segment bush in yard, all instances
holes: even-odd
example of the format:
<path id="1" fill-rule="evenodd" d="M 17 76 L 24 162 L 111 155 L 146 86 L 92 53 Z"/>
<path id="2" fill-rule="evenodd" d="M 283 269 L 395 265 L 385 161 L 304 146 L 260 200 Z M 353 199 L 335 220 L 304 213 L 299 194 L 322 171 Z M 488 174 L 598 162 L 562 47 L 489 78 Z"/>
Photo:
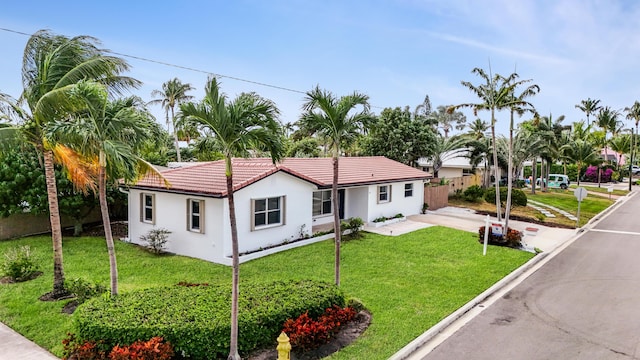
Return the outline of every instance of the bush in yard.
<path id="1" fill-rule="evenodd" d="M 476 202 L 484 196 L 484 189 L 478 185 L 473 185 L 464 190 L 463 195 L 464 200 L 472 202 Z"/>
<path id="2" fill-rule="evenodd" d="M 292 347 L 296 350 L 307 351 L 318 347 L 326 343 L 337 333 L 341 326 L 354 319 L 356 312 L 353 308 L 347 307 L 343 309 L 337 305 L 326 309 L 324 313 L 316 320 L 312 319 L 307 312 L 301 315 L 296 320 L 289 319 L 284 323 L 283 330 L 289 337 Z"/>
<path id="3" fill-rule="evenodd" d="M 90 298 L 98 296 L 106 292 L 107 288 L 103 285 L 96 283 L 92 283 L 86 280 L 79 278 L 68 280 L 65 281 L 65 288 L 71 293 L 75 294 L 76 300 L 79 304 L 83 303 Z"/>
<path id="4" fill-rule="evenodd" d="M 229 351 L 230 329 L 229 319 L 231 299 L 231 289 L 225 285 L 204 286 L 176 286 L 152 288 L 123 293 L 114 298 L 106 297 L 94 298 L 81 305 L 74 314 L 74 329 L 79 339 L 91 341 L 103 340 L 107 346 L 132 343 L 139 340 L 160 336 L 172 344 L 176 353 L 181 354 L 186 358 L 207 359 L 227 356 Z M 340 289 L 332 284 L 308 280 L 301 280 L 293 282 L 241 283 L 239 306 L 239 335 L 238 344 L 240 352 L 245 354 L 260 347 L 270 346 L 279 334 L 285 321 L 290 318 L 296 318 L 307 311 L 309 316 L 316 317 L 333 305 L 344 306 L 345 299 Z"/>
<path id="5" fill-rule="evenodd" d="M 172 346 L 169 342 L 164 342 L 164 339 L 160 337 L 154 337 L 147 341 L 138 341 L 126 346 L 122 346 L 116 345 L 111 351 L 109 355 L 109 360 L 169 360 L 173 358 L 174 354 Z"/>
<path id="6" fill-rule="evenodd" d="M 357 238 L 361 236 L 361 230 L 364 222 L 361 218 L 357 217 L 353 217 L 341 222 L 341 230 L 344 234 L 345 230 L 350 230 L 350 232 L 345 239 L 353 239 Z"/>
<path id="7" fill-rule="evenodd" d="M 168 236 L 172 232 L 163 228 L 151 229 L 147 234 L 141 236 L 140 240 L 147 245 L 146 246 L 150 251 L 156 254 L 164 253 L 166 245 L 168 241 Z"/>
<path id="8" fill-rule="evenodd" d="M 37 271 L 35 263 L 32 257 L 31 251 L 29 246 L 22 246 L 9 249 L 5 254 L 5 258 L 2 264 L 0 264 L 0 270 L 3 275 L 8 277 L 17 282 L 29 280 Z"/>
<path id="9" fill-rule="evenodd" d="M 493 235 L 490 228 L 488 235 L 488 244 L 493 245 L 506 246 L 510 247 L 517 248 L 521 247 L 522 232 L 511 228 L 509 228 L 506 235 L 500 236 Z M 485 226 L 481 226 L 479 229 L 479 243 L 484 244 Z"/>
<path id="10" fill-rule="evenodd" d="M 527 197 L 523 190 L 517 189 L 512 189 L 512 194 L 511 198 L 512 202 L 512 206 L 527 206 Z M 493 187 L 486 190 L 485 197 L 485 201 L 491 203 L 495 203 L 496 195 L 495 188 Z M 500 187 L 500 200 L 502 204 L 505 204 L 507 199 L 507 187 Z"/>

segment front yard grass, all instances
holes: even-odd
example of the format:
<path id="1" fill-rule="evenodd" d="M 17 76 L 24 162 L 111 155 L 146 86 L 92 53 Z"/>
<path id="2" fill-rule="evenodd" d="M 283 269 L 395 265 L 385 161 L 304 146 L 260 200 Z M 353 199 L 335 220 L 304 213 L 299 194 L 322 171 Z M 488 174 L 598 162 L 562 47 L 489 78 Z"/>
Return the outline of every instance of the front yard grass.
<path id="1" fill-rule="evenodd" d="M 392 237 L 366 233 L 363 238 L 342 243 L 342 288 L 347 296 L 360 299 L 373 314 L 372 322 L 368 330 L 352 345 L 333 355 L 330 359 L 386 359 L 413 339 L 534 256 L 529 253 L 501 247 L 492 247 L 487 256 L 483 256 L 476 234 L 442 227 L 433 227 L 400 236 Z M 30 245 L 44 275 L 34 280 L 17 284 L 0 284 L 0 320 L 58 356 L 62 355 L 61 341 L 72 328 L 72 316 L 60 313 L 65 302 L 40 302 L 37 297 L 51 290 L 52 278 L 51 239 L 47 236 L 0 242 L 0 253 L 4 253 L 8 248 L 20 245 Z M 183 281 L 227 284 L 231 288 L 231 268 L 200 260 L 179 256 L 155 256 L 134 245 L 116 242 L 121 292 L 161 285 L 171 285 Z M 333 282 L 333 242 L 328 240 L 258 259 L 241 265 L 241 281 L 314 279 Z M 103 238 L 84 237 L 80 238 L 64 238 L 63 252 L 66 278 L 82 278 L 107 285 L 109 276 L 108 259 Z"/>

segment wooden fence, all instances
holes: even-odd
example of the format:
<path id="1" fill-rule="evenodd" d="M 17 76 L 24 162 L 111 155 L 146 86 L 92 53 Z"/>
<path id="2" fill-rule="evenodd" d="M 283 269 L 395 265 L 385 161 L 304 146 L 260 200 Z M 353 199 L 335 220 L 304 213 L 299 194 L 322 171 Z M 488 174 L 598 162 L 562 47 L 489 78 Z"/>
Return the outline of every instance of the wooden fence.
<path id="1" fill-rule="evenodd" d="M 424 202 L 428 204 L 428 210 L 434 210 L 448 206 L 448 201 L 449 187 L 446 185 L 432 185 L 426 184 L 424 190 Z"/>

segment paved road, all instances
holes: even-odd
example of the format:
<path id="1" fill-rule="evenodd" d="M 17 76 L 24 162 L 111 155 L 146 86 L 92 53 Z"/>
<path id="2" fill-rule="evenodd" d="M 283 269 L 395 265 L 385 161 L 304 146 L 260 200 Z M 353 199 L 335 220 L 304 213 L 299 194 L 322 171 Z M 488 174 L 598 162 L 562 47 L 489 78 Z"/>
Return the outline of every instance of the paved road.
<path id="1" fill-rule="evenodd" d="M 491 305 L 423 358 L 428 360 L 475 359 L 604 359 L 640 359 L 640 215 L 640 195 L 635 195 L 599 222 L 537 271 Z"/>

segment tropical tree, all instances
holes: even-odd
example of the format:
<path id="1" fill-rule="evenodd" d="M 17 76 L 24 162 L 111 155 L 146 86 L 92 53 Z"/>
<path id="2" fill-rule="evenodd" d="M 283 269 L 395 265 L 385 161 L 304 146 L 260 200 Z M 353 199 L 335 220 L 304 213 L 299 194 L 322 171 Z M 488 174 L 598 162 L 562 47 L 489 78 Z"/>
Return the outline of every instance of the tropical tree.
<path id="1" fill-rule="evenodd" d="M 599 158 L 598 153 L 594 145 L 589 141 L 581 139 L 576 139 L 576 140 L 566 144 L 563 147 L 568 158 L 577 165 L 577 185 L 580 186 L 580 176 L 582 168 L 597 162 Z"/>
<path id="2" fill-rule="evenodd" d="M 435 135 L 430 126 L 423 121 L 416 119 L 407 106 L 403 109 L 397 107 L 395 108 L 385 108 L 375 120 L 371 122 L 371 126 L 368 133 L 364 138 L 362 142 L 362 150 L 364 155 L 381 155 L 410 166 L 415 166 L 416 162 L 419 158 L 431 154 Z"/>
<path id="3" fill-rule="evenodd" d="M 369 96 L 356 92 L 339 98 L 329 91 L 322 90 L 317 86 L 306 94 L 300 122 L 303 128 L 309 129 L 312 133 L 317 134 L 326 139 L 331 150 L 333 161 L 332 202 L 334 219 L 335 249 L 335 284 L 340 286 L 340 255 L 341 237 L 339 211 L 338 190 L 339 159 L 343 148 L 352 142 L 360 132 L 361 127 L 371 119 L 369 112 Z M 354 110 L 359 106 L 363 108 L 359 111 Z"/>
<path id="4" fill-rule="evenodd" d="M 110 265 L 111 295 L 115 297 L 118 293 L 118 277 L 116 256 L 107 201 L 107 180 L 131 182 L 146 174 L 153 174 L 160 176 L 157 170 L 137 154 L 143 144 L 149 137 L 149 129 L 154 119 L 146 110 L 141 99 L 137 97 L 130 97 L 109 102 L 107 88 L 95 82 L 80 82 L 77 86 L 76 95 L 86 101 L 86 106 L 82 111 L 72 115 L 72 120 L 56 120 L 45 124 L 45 135 L 52 144 L 60 144 L 72 150 L 62 160 L 66 167 L 76 175 L 81 171 L 94 176 L 79 179 L 72 175 L 72 180 L 79 188 L 90 189 L 98 195 Z"/>
<path id="5" fill-rule="evenodd" d="M 32 35 L 27 42 L 24 52 L 22 72 L 23 90 L 19 104 L 11 101 L 5 103 L 20 121 L 19 132 L 43 154 L 43 158 L 52 233 L 54 260 L 54 272 L 53 291 L 44 297 L 55 300 L 68 295 L 64 287 L 64 277 L 62 247 L 62 239 L 57 192 L 54 169 L 54 150 L 43 132 L 44 126 L 50 121 L 66 119 L 69 112 L 78 110 L 78 106 L 83 106 L 82 102 L 78 102 L 74 94 L 77 84 L 81 80 L 95 80 L 106 85 L 115 94 L 120 94 L 122 90 L 140 85 L 139 81 L 118 75 L 129 69 L 127 62 L 119 58 L 105 55 L 107 50 L 99 49 L 99 40 L 87 36 L 67 37 L 53 34 L 45 30 L 41 30 Z"/>
<path id="6" fill-rule="evenodd" d="M 585 100 L 581 100 L 580 104 L 575 105 L 575 107 L 585 113 L 587 120 L 587 126 L 589 126 L 590 125 L 589 118 L 591 114 L 595 114 L 603 107 L 599 105 L 600 101 L 601 100 L 593 100 L 589 98 Z"/>
<path id="7" fill-rule="evenodd" d="M 518 80 L 519 75 L 517 73 L 513 73 L 508 77 L 503 79 L 504 83 L 508 84 L 513 86 L 511 97 L 511 103 L 509 107 L 510 113 L 509 141 L 508 148 L 508 163 L 507 192 L 507 196 L 505 214 L 505 228 L 508 232 L 508 226 L 511 204 L 511 198 L 513 183 L 513 147 L 514 137 L 513 133 L 514 129 L 514 114 L 518 113 L 519 117 L 528 112 L 536 116 L 536 111 L 532 104 L 526 101 L 526 99 L 537 94 L 540 90 L 538 85 L 528 85 L 523 91 L 518 94 L 515 93 L 516 89 L 530 82 L 532 80 Z"/>
<path id="8" fill-rule="evenodd" d="M 449 106 L 441 106 L 443 105 L 437 107 L 437 110 L 430 115 L 436 123 L 438 128 L 442 129 L 445 138 L 447 138 L 451 130 L 455 128 L 457 130 L 463 130 L 466 125 L 466 116 L 462 112 L 456 111 L 449 113 L 447 110 Z"/>
<path id="9" fill-rule="evenodd" d="M 181 115 L 179 122 L 195 124 L 211 132 L 224 157 L 227 195 L 231 228 L 232 248 L 232 265 L 233 269 L 232 282 L 231 327 L 230 353 L 228 359 L 233 360 L 241 359 L 238 353 L 238 308 L 239 286 L 239 260 L 238 239 L 234 198 L 233 177 L 233 157 L 249 157 L 252 149 L 268 150 L 274 163 L 280 159 L 283 153 L 283 146 L 282 131 L 277 118 L 279 111 L 273 102 L 263 98 L 254 93 L 242 93 L 233 100 L 228 102 L 226 95 L 220 92 L 219 85 L 215 77 L 210 77 L 206 86 L 204 99 L 198 103 L 188 102 L 180 105 Z"/>
<path id="10" fill-rule="evenodd" d="M 608 132 L 613 132 L 618 127 L 619 119 L 618 121 L 619 111 L 613 110 L 608 106 L 600 109 L 598 113 L 597 124 L 604 132 L 604 142 L 605 162 L 608 162 L 608 143 L 607 136 Z M 598 186 L 600 187 L 601 178 L 600 169 L 599 167 L 598 174 Z"/>
<path id="11" fill-rule="evenodd" d="M 616 164 L 616 170 L 619 171 L 620 169 L 620 163 L 622 159 L 623 154 L 627 154 L 628 153 L 631 157 L 632 143 L 632 138 L 631 134 L 620 134 L 611 138 L 609 145 L 613 151 L 617 153 Z"/>
<path id="12" fill-rule="evenodd" d="M 174 78 L 162 84 L 162 90 L 153 90 L 151 94 L 154 97 L 160 97 L 149 102 L 151 104 L 161 104 L 165 111 L 166 121 L 167 127 L 170 132 L 173 129 L 172 133 L 174 138 L 174 144 L 176 152 L 176 158 L 179 163 L 181 161 L 181 157 L 179 145 L 178 131 L 176 124 L 175 108 L 181 104 L 194 98 L 193 96 L 187 95 L 187 92 L 195 89 L 188 83 L 182 83 L 178 78 Z M 171 118 L 169 118 L 169 113 L 171 114 Z"/>
<path id="13" fill-rule="evenodd" d="M 561 158 L 561 151 L 562 145 L 567 141 L 564 141 L 566 132 L 570 128 L 561 124 L 566 117 L 562 115 L 554 119 L 552 113 L 548 116 L 538 117 L 534 118 L 534 124 L 537 126 L 536 133 L 547 145 L 541 148 L 539 153 L 542 160 L 541 173 L 541 178 L 545 180 L 541 182 L 541 187 L 544 192 L 548 190 L 549 175 L 551 163 L 555 160 Z"/>
<path id="14" fill-rule="evenodd" d="M 634 154 L 636 146 L 635 142 L 635 138 L 639 135 L 638 132 L 638 126 L 640 122 L 640 102 L 636 100 L 631 107 L 626 107 L 623 111 L 627 112 L 626 119 L 634 121 L 635 125 L 635 136 L 633 136 L 631 145 L 633 150 L 630 155 L 630 165 L 632 165 L 634 160 Z"/>
<path id="15" fill-rule="evenodd" d="M 460 108 L 471 108 L 476 117 L 479 111 L 484 110 L 489 111 L 491 115 L 491 120 L 490 125 L 491 129 L 493 149 L 493 161 L 496 171 L 495 178 L 497 219 L 500 221 L 502 216 L 501 211 L 499 188 L 499 182 L 498 157 L 496 145 L 495 126 L 496 121 L 495 112 L 503 109 L 507 109 L 516 104 L 522 104 L 522 101 L 517 99 L 512 95 L 516 85 L 504 80 L 506 79 L 498 74 L 494 75 L 488 74 L 481 68 L 473 68 L 472 73 L 480 76 L 483 82 L 478 86 L 466 81 L 461 81 L 461 84 L 468 89 L 478 97 L 481 102 L 475 103 L 467 103 L 451 106 L 446 110 L 451 113 Z"/>
<path id="16" fill-rule="evenodd" d="M 473 169 L 477 168 L 480 163 L 484 163 L 483 180 L 482 186 L 486 189 L 489 185 L 489 155 L 491 151 L 491 142 L 486 133 L 489 127 L 487 123 L 478 118 L 472 123 L 468 124 L 470 130 L 462 136 L 467 139 L 466 145 L 469 150 L 467 156 Z"/>
<path id="17" fill-rule="evenodd" d="M 433 170 L 433 178 L 439 178 L 439 171 L 442 167 L 444 162 L 457 157 L 465 157 L 469 150 L 466 148 L 467 140 L 464 136 L 459 136 L 448 138 L 438 135 L 434 137 L 431 150 L 426 157 L 431 162 Z"/>

